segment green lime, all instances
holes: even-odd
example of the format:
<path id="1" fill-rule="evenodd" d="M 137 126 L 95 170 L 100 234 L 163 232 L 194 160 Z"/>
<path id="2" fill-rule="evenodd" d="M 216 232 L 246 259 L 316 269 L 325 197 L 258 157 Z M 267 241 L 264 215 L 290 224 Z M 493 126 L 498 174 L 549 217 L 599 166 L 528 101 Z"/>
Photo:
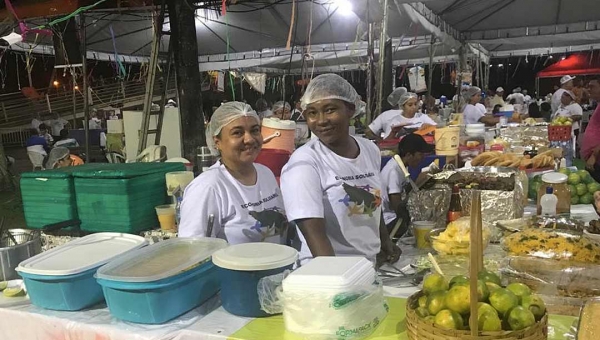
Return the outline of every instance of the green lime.
<path id="1" fill-rule="evenodd" d="M 484 281 L 480 280 L 479 279 L 477 283 L 478 301 L 481 302 L 487 302 L 490 294 L 490 291 L 488 287 Z"/>
<path id="2" fill-rule="evenodd" d="M 600 191 L 600 184 L 596 182 L 592 182 L 592 183 L 587 184 L 587 189 L 588 193 L 593 194 L 598 191 Z"/>
<path id="3" fill-rule="evenodd" d="M 437 273 L 434 273 L 429 275 L 424 279 L 423 284 L 423 290 L 426 295 L 430 294 L 437 291 L 444 291 L 448 290 L 449 286 L 447 281 L 444 276 Z"/>
<path id="4" fill-rule="evenodd" d="M 13 288 L 5 288 L 3 291 L 3 295 L 6 297 L 17 297 L 24 296 L 26 295 L 25 290 L 21 287 L 17 287 Z"/>
<path id="5" fill-rule="evenodd" d="M 465 276 L 463 275 L 459 275 L 452 278 L 449 283 L 449 287 L 452 288 L 455 284 L 462 283 L 467 283 L 468 285 L 469 279 Z"/>
<path id="6" fill-rule="evenodd" d="M 568 188 L 571 195 L 571 197 L 575 197 L 579 196 L 577 194 L 577 187 L 574 185 L 568 185 Z"/>
<path id="7" fill-rule="evenodd" d="M 593 179 L 588 171 L 584 170 L 580 170 L 577 172 L 580 177 L 581 177 L 581 181 L 584 183 L 588 184 L 594 181 L 593 180 Z"/>
<path id="8" fill-rule="evenodd" d="M 422 307 L 418 307 L 415 311 L 415 312 L 420 318 L 424 318 L 430 315 L 427 309 Z"/>
<path id="9" fill-rule="evenodd" d="M 513 307 L 508 314 L 507 321 L 510 326 L 512 330 L 521 330 L 531 326 L 535 324 L 535 317 L 533 313 L 529 310 L 521 306 Z"/>
<path id="10" fill-rule="evenodd" d="M 501 280 L 499 276 L 492 272 L 490 272 L 486 270 L 482 270 L 482 271 L 478 273 L 478 279 L 483 281 L 484 282 L 490 282 L 494 283 L 498 285 L 501 285 Z"/>
<path id="11" fill-rule="evenodd" d="M 560 168 L 558 172 L 564 174 L 568 176 L 569 174 L 570 176 L 570 170 L 567 168 Z"/>
<path id="12" fill-rule="evenodd" d="M 492 282 L 487 282 L 485 283 L 490 293 L 497 289 L 502 288 L 501 286 Z"/>
<path id="13" fill-rule="evenodd" d="M 0 281 L 0 291 L 2 291 L 7 288 L 8 284 L 8 282 L 4 281 Z"/>
<path id="14" fill-rule="evenodd" d="M 576 185 L 577 194 L 578 196 L 582 196 L 586 194 L 587 192 L 587 185 L 585 184 L 581 183 Z"/>
<path id="15" fill-rule="evenodd" d="M 498 312 L 490 305 L 486 303 L 480 302 L 478 304 L 478 315 L 480 315 L 487 312 L 492 312 L 498 315 Z"/>
<path id="16" fill-rule="evenodd" d="M 575 205 L 579 204 L 579 197 L 577 196 L 572 196 L 571 199 L 571 205 Z"/>
<path id="17" fill-rule="evenodd" d="M 522 283 L 511 283 L 505 288 L 507 289 L 516 295 L 519 299 L 519 303 L 521 303 L 523 297 L 530 295 L 531 295 L 531 289 L 526 285 Z"/>
<path id="18" fill-rule="evenodd" d="M 418 299 L 418 303 L 419 307 L 424 307 L 424 309 L 427 305 L 427 296 L 423 295 L 425 296 L 422 296 Z"/>
<path id="19" fill-rule="evenodd" d="M 498 315 L 495 311 L 493 312 L 488 311 L 488 312 L 481 313 L 478 317 L 478 326 L 479 330 L 486 331 L 498 331 L 502 330 L 502 323 Z"/>
<path id="20" fill-rule="evenodd" d="M 509 290 L 504 288 L 500 288 L 492 292 L 489 299 L 491 305 L 497 310 L 500 315 L 507 315 L 508 312 L 519 304 L 519 300 L 517 296 Z"/>
<path id="21" fill-rule="evenodd" d="M 568 177 L 568 184 L 575 185 L 580 184 L 581 182 L 581 177 L 576 173 L 571 173 Z"/>
<path id="22" fill-rule="evenodd" d="M 540 320 L 544 315 L 546 311 L 546 307 L 544 302 L 540 296 L 536 295 L 531 295 L 523 297 L 521 305 L 525 308 L 531 311 L 537 320 Z"/>
<path id="23" fill-rule="evenodd" d="M 460 314 L 450 310 L 446 309 L 439 312 L 435 317 L 435 325 L 445 329 L 453 329 L 458 330 L 462 329 L 463 325 L 463 319 Z"/>
<path id="24" fill-rule="evenodd" d="M 470 309 L 470 290 L 469 286 L 461 285 L 455 285 L 446 295 L 446 299 L 445 303 L 447 308 L 462 315 L 468 314 Z"/>
<path id="25" fill-rule="evenodd" d="M 589 193 L 587 193 L 579 198 L 579 203 L 582 204 L 590 204 L 594 202 L 594 199 L 593 194 Z"/>
<path id="26" fill-rule="evenodd" d="M 446 308 L 446 294 L 448 294 L 444 291 L 438 291 L 433 293 L 428 297 L 427 302 L 427 309 L 430 315 L 436 315 L 442 310 Z"/>

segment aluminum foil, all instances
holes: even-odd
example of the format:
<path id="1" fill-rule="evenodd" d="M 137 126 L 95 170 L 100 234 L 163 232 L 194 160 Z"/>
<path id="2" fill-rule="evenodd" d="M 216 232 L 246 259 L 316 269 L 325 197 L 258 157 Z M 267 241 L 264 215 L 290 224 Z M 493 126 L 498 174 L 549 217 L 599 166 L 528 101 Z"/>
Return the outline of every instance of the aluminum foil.
<path id="1" fill-rule="evenodd" d="M 169 238 L 174 238 L 178 237 L 176 232 L 172 232 L 164 231 L 160 229 L 155 229 L 157 230 L 152 230 L 144 232 L 143 232 L 141 236 L 142 236 L 148 241 L 150 245 L 161 241 L 171 239 Z"/>
<path id="2" fill-rule="evenodd" d="M 500 133 L 500 137 L 511 145 L 520 145 L 526 148 L 534 148 L 538 149 L 544 147 L 550 147 L 550 143 L 548 139 L 548 127 L 544 125 L 538 126 L 523 126 L 511 126 L 501 129 Z"/>
<path id="3" fill-rule="evenodd" d="M 66 236 L 59 236 L 49 235 L 42 232 L 41 234 L 42 246 L 42 251 L 47 251 L 56 247 L 61 246 L 72 240 L 76 239 L 78 237 Z"/>
<path id="4" fill-rule="evenodd" d="M 517 170 L 506 168 L 475 167 L 470 169 L 464 169 L 457 171 L 447 171 L 434 175 L 436 183 L 429 189 L 409 194 L 408 207 L 412 220 L 430 220 L 436 222 L 436 227 L 446 227 L 446 216 L 450 203 L 451 185 L 459 183 L 466 184 L 476 182 L 485 184 L 483 189 L 498 187 L 498 189 L 507 188 L 511 190 L 481 190 L 482 219 L 483 225 L 489 227 L 492 232 L 491 242 L 498 242 L 502 234 L 496 227 L 496 221 L 521 218 L 524 213 L 526 192 Z M 470 216 L 472 189 L 461 189 L 460 192 L 463 216 Z"/>

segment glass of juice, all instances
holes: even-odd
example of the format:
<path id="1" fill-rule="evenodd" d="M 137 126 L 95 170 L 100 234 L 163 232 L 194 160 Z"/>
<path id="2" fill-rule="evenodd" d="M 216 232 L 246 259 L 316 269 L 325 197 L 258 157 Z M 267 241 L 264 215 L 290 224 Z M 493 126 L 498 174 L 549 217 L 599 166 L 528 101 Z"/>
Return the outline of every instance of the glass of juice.
<path id="1" fill-rule="evenodd" d="M 415 236 L 416 246 L 419 249 L 425 249 L 430 248 L 430 244 L 427 237 L 428 233 L 435 227 L 435 223 L 431 221 L 414 221 L 412 225 L 413 225 L 413 231 Z"/>
<path id="2" fill-rule="evenodd" d="M 160 205 L 155 208 L 160 225 L 161 229 L 167 231 L 176 231 L 176 214 L 174 205 Z"/>

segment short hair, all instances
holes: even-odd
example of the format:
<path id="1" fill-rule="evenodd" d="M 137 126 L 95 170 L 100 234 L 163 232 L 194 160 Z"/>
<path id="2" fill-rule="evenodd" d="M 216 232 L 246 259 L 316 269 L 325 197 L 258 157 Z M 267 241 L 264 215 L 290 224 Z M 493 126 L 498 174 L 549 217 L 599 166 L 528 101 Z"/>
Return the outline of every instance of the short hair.
<path id="1" fill-rule="evenodd" d="M 60 137 L 63 138 L 67 138 L 69 134 L 67 129 L 62 129 L 60 132 Z"/>
<path id="2" fill-rule="evenodd" d="M 544 112 L 548 112 L 551 111 L 551 107 L 550 103 L 546 102 L 544 102 L 540 105 L 540 109 Z"/>

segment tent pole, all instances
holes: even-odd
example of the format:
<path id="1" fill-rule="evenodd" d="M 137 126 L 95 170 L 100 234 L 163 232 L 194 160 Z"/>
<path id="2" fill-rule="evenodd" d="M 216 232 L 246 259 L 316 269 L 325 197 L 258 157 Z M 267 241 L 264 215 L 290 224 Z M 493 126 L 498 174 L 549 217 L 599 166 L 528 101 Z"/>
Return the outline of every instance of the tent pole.
<path id="1" fill-rule="evenodd" d="M 87 48 L 85 18 L 83 12 L 80 16 L 80 35 L 81 43 L 82 65 L 82 84 L 84 96 L 83 97 L 84 122 L 85 138 L 85 151 L 86 155 L 85 159 L 86 163 L 90 163 L 90 147 L 89 118 L 89 98 L 87 94 L 88 93 L 87 64 Z"/>
<path id="2" fill-rule="evenodd" d="M 385 47 L 388 40 L 387 36 L 389 11 L 388 8 L 388 0 L 383 0 L 379 1 L 383 4 L 383 18 L 381 24 L 381 33 L 379 41 L 379 69 L 377 81 L 377 93 L 376 114 L 381 114 L 382 110 L 383 103 L 384 81 L 384 77 L 386 57 L 390 58 L 393 56 L 386 56 L 386 51 Z"/>
<path id="3" fill-rule="evenodd" d="M 538 98 L 542 98 L 541 97 L 539 86 L 539 82 L 540 78 L 538 77 L 536 77 L 536 83 L 535 81 L 536 89 L 536 94 L 534 95 Z"/>
<path id="4" fill-rule="evenodd" d="M 428 76 L 429 74 L 427 87 L 428 91 L 428 97 L 433 97 L 432 91 L 433 73 L 433 68 L 434 50 L 434 46 L 436 38 L 434 34 L 433 36 L 432 34 L 429 49 L 429 63 Z M 426 98 L 425 103 L 429 102 L 429 98 Z"/>
<path id="5" fill-rule="evenodd" d="M 373 64 L 374 56 L 374 32 L 373 23 L 369 23 L 368 28 L 368 46 L 367 53 L 368 57 L 367 80 L 367 94 L 366 121 L 367 125 L 372 122 L 373 114 L 372 110 L 373 98 L 373 80 L 374 62 Z"/>

